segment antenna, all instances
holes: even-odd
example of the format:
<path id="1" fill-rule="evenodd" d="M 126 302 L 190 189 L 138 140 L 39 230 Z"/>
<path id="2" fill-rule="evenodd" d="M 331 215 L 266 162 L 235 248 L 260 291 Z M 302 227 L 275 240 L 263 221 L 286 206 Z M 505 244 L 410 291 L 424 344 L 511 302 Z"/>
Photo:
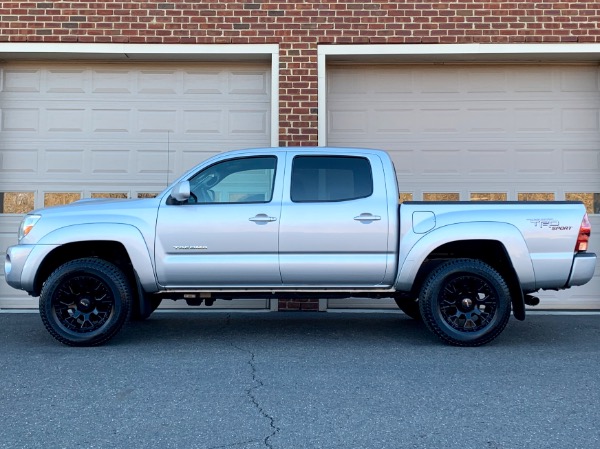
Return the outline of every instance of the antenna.
<path id="1" fill-rule="evenodd" d="M 166 177 L 166 187 L 170 186 L 169 185 L 169 181 L 170 163 L 170 130 L 167 130 L 167 158 Z"/>

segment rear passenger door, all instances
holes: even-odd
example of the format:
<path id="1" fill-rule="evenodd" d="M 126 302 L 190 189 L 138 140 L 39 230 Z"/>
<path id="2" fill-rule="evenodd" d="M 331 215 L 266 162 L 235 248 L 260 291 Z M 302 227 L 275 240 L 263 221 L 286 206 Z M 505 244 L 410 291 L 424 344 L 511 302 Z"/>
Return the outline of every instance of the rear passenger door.
<path id="1" fill-rule="evenodd" d="M 300 286 L 315 285 L 336 287 L 379 286 L 385 276 L 388 244 L 388 224 L 386 192 L 381 161 L 376 155 L 335 155 L 290 153 L 286 166 L 291 168 L 291 176 L 286 176 L 280 227 L 280 267 L 283 284 L 287 286 Z"/>

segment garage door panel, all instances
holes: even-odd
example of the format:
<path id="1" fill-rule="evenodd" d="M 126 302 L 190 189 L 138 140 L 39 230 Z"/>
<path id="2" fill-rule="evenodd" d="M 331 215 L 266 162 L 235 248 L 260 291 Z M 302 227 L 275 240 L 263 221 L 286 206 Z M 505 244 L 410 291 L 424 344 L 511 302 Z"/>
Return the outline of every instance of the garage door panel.
<path id="1" fill-rule="evenodd" d="M 38 173 L 38 150 L 27 145 L 22 145 L 8 142 L 3 145 L 0 161 L 0 171 L 1 179 L 7 181 L 13 178 L 19 178 Z"/>
<path id="2" fill-rule="evenodd" d="M 327 144 L 335 146 L 363 146 L 387 149 L 395 164 L 401 192 L 407 199 L 420 200 L 427 198 L 481 198 L 515 200 L 527 194 L 559 200 L 567 199 L 571 193 L 600 192 L 600 93 L 598 88 L 599 70 L 597 65 L 519 65 L 515 64 L 501 65 L 340 65 L 327 67 Z M 600 267 L 593 281 L 585 286 L 563 292 L 544 292 L 544 304 L 551 308 L 600 308 Z M 330 302 L 334 307 L 353 306 L 352 302 L 339 300 Z M 597 215 L 592 215 L 593 232 L 600 233 Z M 374 306 L 389 306 L 389 301 L 373 301 Z M 591 249 L 600 252 L 595 242 Z"/>
<path id="3" fill-rule="evenodd" d="M 482 148 L 481 144 L 473 148 L 466 149 L 466 174 L 473 176 L 486 176 L 491 175 L 500 177 L 504 177 L 515 170 L 512 161 L 507 161 L 509 151 L 507 147 L 500 143 L 491 143 L 487 148 Z"/>
<path id="4" fill-rule="evenodd" d="M 2 109 L 2 126 L 1 131 L 9 137 L 12 135 L 25 135 L 32 136 L 40 131 L 40 111 L 34 107 L 27 108 L 25 104 L 18 106 L 14 103 L 12 104 L 6 104 Z"/>
<path id="5" fill-rule="evenodd" d="M 41 163 L 39 173 L 46 176 L 53 175 L 62 179 L 65 175 L 73 176 L 79 174 L 81 179 L 88 171 L 85 162 L 86 157 L 84 148 L 74 148 L 66 149 L 62 148 L 58 149 L 50 149 L 42 150 Z"/>
<path id="6" fill-rule="evenodd" d="M 41 86 L 41 70 L 33 68 L 17 68 L 13 69 L 9 68 L 2 71 L 1 81 L 2 79 L 1 87 L 3 92 L 7 92 L 36 93 L 40 92 Z"/>
<path id="7" fill-rule="evenodd" d="M 560 71 L 560 89 L 562 92 L 583 93 L 597 93 L 599 90 L 599 79 L 597 70 L 593 67 L 585 68 L 581 66 L 563 66 Z"/>
<path id="8" fill-rule="evenodd" d="M 559 174 L 562 170 L 561 163 L 560 152 L 553 148 L 538 145 L 520 146 L 515 147 L 514 153 L 515 159 L 513 164 L 515 173 L 518 177 L 536 175 L 542 175 L 544 178 L 549 175 Z"/>
<path id="9" fill-rule="evenodd" d="M 17 236 L 19 225 L 21 220 L 21 216 L 11 214 L 7 214 L 3 216 L 2 223 L 0 229 L 0 257 L 3 262 L 6 255 L 6 247 L 17 244 Z M 2 273 L 4 273 L 4 264 L 1 264 L 2 269 Z"/>
<path id="10" fill-rule="evenodd" d="M 238 148 L 271 146 L 271 78 L 269 65 L 262 63 L 170 63 L 151 64 L 53 63 L 15 62 L 0 64 L 0 192 L 27 192 L 35 208 L 76 198 L 95 196 L 154 196 L 190 167 L 221 151 Z M 24 305 L 33 306 L 35 301 L 18 302 L 23 295 L 0 280 L 0 308 Z M 8 244 L 2 233 L 15 235 L 19 220 L 0 213 L 0 248 L 3 252 Z M 223 302 L 224 307 L 265 307 L 265 299 L 243 303 Z"/>
<path id="11" fill-rule="evenodd" d="M 228 92 L 231 94 L 241 94 L 245 96 L 251 96 L 255 95 L 262 96 L 267 95 L 269 90 L 269 80 L 265 73 L 256 71 L 254 72 L 246 71 L 242 72 L 233 70 L 227 78 L 228 82 Z"/>
<path id="12" fill-rule="evenodd" d="M 582 107 L 576 108 L 566 108 L 562 110 L 562 115 L 561 119 L 562 127 L 562 131 L 572 133 L 595 133 L 599 131 L 600 121 L 600 109 L 593 107 Z"/>
<path id="13" fill-rule="evenodd" d="M 576 175 L 592 175 L 594 178 L 600 171 L 600 153 L 599 149 L 590 148 L 586 149 L 576 148 L 565 148 L 562 153 L 562 161 L 565 173 Z"/>

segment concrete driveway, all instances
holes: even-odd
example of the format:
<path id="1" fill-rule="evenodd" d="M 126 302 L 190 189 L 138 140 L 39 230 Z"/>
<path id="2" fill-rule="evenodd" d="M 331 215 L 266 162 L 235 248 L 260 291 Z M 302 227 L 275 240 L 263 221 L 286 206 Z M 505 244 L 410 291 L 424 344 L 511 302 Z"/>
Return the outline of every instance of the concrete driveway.
<path id="1" fill-rule="evenodd" d="M 0 448 L 280 448 L 366 448 L 600 448 L 600 315 L 530 315 L 524 323 L 512 319 L 504 333 L 492 343 L 482 348 L 453 348 L 440 343 L 421 325 L 398 312 L 370 313 L 158 312 L 144 323 L 131 323 L 110 344 L 95 348 L 70 348 L 57 343 L 47 334 L 37 314 L 0 313 Z"/>

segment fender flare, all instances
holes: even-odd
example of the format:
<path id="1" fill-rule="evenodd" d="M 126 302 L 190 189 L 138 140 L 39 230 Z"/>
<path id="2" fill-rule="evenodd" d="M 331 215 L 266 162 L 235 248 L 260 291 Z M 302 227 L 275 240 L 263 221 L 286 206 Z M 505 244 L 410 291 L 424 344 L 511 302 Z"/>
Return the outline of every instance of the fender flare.
<path id="1" fill-rule="evenodd" d="M 117 223 L 91 223 L 87 224 L 78 224 L 59 228 L 47 234 L 36 243 L 36 248 L 54 249 L 66 244 L 90 241 L 110 241 L 122 244 L 130 259 L 134 270 L 144 290 L 148 292 L 154 292 L 158 290 L 153 261 L 149 246 L 138 228 L 129 224 Z M 41 262 L 52 251 L 44 251 L 43 257 L 28 257 L 23 272 L 36 272 Z M 30 280 L 33 286 L 33 279 Z"/>
<path id="2" fill-rule="evenodd" d="M 395 289 L 403 291 L 407 291 L 411 289 L 418 273 L 428 255 L 437 248 L 445 244 L 461 241 L 478 240 L 485 240 L 496 241 L 502 244 L 505 249 L 520 286 L 519 297 L 515 296 L 517 292 L 513 290 L 513 302 L 515 318 L 524 319 L 523 291 L 535 291 L 535 275 L 529 251 L 524 238 L 518 229 L 512 224 L 500 222 L 470 222 L 468 223 L 460 223 L 443 226 L 430 231 L 415 243 L 401 263 L 395 283 Z"/>

